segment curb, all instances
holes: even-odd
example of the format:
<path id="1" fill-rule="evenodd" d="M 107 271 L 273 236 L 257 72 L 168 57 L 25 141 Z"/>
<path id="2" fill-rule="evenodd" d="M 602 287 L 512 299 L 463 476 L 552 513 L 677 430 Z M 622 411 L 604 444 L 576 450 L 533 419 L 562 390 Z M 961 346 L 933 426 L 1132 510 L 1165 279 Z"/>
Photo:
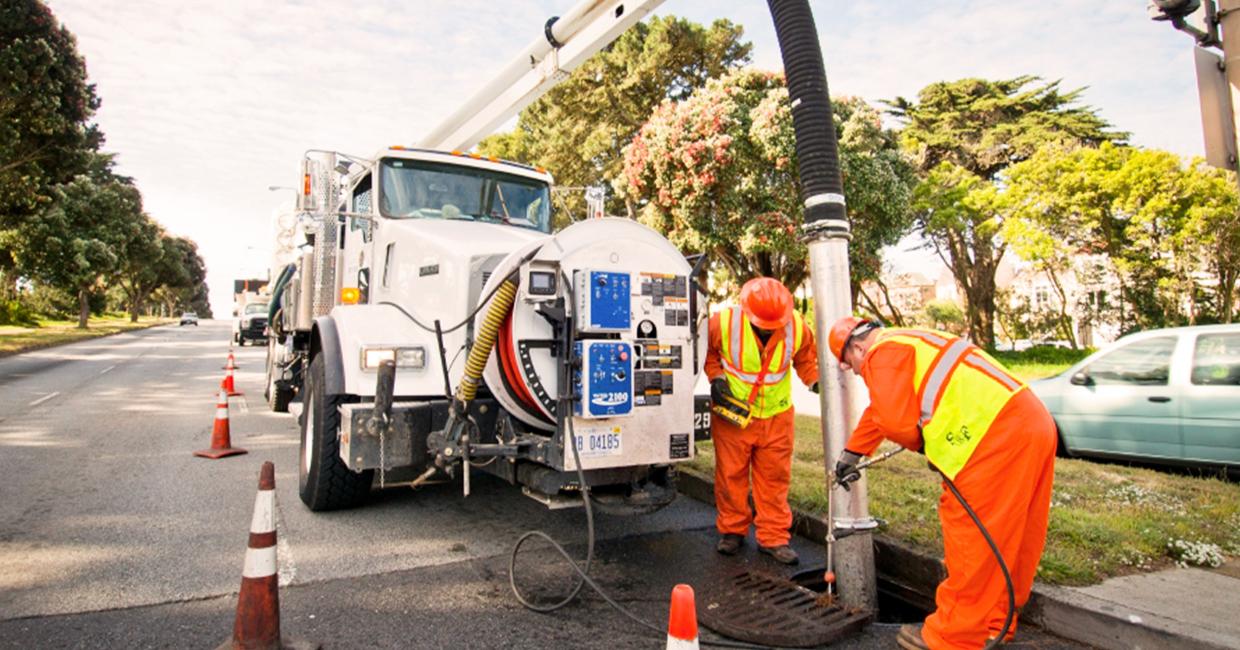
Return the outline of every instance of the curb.
<path id="1" fill-rule="evenodd" d="M 1211 650 L 1236 649 L 1236 639 L 1208 630 L 1202 630 L 1182 622 L 1137 610 L 1069 588 L 1035 583 L 1030 599 L 1022 610 L 1021 619 L 1061 637 L 1107 650 L 1138 650 L 1173 647 L 1190 647 Z M 942 561 L 886 536 L 875 534 L 874 539 L 875 557 L 883 566 L 879 574 L 901 591 L 901 596 L 930 610 L 934 609 L 934 590 L 947 573 Z M 713 482 L 693 473 L 679 471 L 676 488 L 683 494 L 713 507 Z M 794 509 L 792 532 L 817 543 L 826 538 L 827 524 L 823 518 Z"/>

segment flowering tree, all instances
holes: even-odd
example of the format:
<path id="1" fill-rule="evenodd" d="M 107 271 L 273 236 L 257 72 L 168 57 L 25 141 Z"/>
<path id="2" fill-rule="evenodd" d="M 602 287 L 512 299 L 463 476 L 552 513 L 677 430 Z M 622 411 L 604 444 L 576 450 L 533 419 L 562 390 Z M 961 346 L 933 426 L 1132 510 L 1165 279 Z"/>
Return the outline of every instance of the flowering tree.
<path id="1" fill-rule="evenodd" d="M 686 100 L 661 104 L 624 151 L 623 177 L 615 190 L 640 204 L 639 220 L 663 233 L 682 250 L 709 254 L 718 278 L 731 286 L 757 275 L 776 277 L 795 290 L 808 274 L 806 246 L 799 239 L 802 209 L 791 111 L 782 74 L 743 69 L 710 81 Z M 833 102 L 843 179 L 854 236 L 851 252 L 854 294 L 860 280 L 877 276 L 881 268 L 880 247 L 895 243 L 910 225 L 908 205 L 914 178 L 911 164 L 903 157 L 892 134 L 882 128 L 878 112 L 860 100 L 847 98 Z"/>

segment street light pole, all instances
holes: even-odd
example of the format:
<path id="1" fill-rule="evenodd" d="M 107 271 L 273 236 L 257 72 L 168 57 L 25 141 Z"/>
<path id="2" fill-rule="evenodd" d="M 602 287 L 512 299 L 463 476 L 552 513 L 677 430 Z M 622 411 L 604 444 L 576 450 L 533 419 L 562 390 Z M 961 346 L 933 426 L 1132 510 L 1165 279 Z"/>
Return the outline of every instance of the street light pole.
<path id="1" fill-rule="evenodd" d="M 1236 107 L 1240 105 L 1240 0 L 1220 0 L 1217 16 L 1218 26 L 1222 29 L 1223 70 L 1230 89 L 1232 111 L 1230 117 L 1233 124 L 1239 127 Z M 1233 157 L 1231 161 L 1231 171 L 1237 171 L 1237 162 Z M 1240 128 L 1234 128 L 1232 134 L 1240 134 Z M 1233 146 L 1240 147 L 1240 141 L 1236 141 Z M 1239 147 L 1232 151 L 1240 151 Z"/>

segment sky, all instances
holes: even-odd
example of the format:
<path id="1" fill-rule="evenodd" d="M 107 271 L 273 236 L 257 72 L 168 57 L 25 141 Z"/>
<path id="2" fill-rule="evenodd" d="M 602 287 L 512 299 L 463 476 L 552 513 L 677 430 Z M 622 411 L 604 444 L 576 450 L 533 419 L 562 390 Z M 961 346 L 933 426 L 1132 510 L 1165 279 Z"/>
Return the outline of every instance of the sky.
<path id="1" fill-rule="evenodd" d="M 149 214 L 173 234 L 195 239 L 207 265 L 212 308 L 218 318 L 232 314 L 232 279 L 267 276 L 274 236 L 273 216 L 280 204 L 290 202 L 293 187 L 304 150 L 331 149 L 368 157 L 384 146 L 414 143 L 541 34 L 546 18 L 568 12 L 575 0 L 377 0 L 347 4 L 332 0 L 46 0 L 58 18 L 74 33 L 102 105 L 95 118 L 108 139 L 103 149 L 118 154 L 118 172 L 135 178 Z M 1093 107 L 1117 129 L 1132 133 L 1130 142 L 1190 156 L 1203 154 L 1191 38 L 1147 17 L 1144 0 L 934 0 L 811 0 L 824 54 L 830 93 L 872 100 L 913 96 L 928 83 L 969 77 L 1006 78 L 1026 73 L 1061 82 L 1066 89 L 1086 87 L 1082 103 Z M 769 10 L 761 0 L 666 0 L 656 13 L 683 16 L 705 25 L 720 17 L 742 25 L 754 47 L 752 66 L 775 71 L 782 68 Z M 937 261 L 908 240 L 889 252 L 896 269 L 938 275 Z"/>

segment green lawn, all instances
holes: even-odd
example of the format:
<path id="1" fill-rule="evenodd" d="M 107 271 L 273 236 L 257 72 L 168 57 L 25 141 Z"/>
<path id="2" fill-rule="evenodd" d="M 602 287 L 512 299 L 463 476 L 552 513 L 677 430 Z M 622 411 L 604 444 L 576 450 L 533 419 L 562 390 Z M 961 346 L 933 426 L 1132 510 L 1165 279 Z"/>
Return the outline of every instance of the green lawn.
<path id="1" fill-rule="evenodd" d="M 1107 577 L 1169 567 L 1182 558 L 1193 565 L 1193 556 L 1240 555 L 1240 485 L 1216 479 L 1174 475 L 1146 469 L 1099 464 L 1081 460 L 1058 459 L 1047 546 L 1039 570 L 1038 579 L 1051 584 L 1080 585 L 1096 583 Z M 937 475 L 930 472 L 920 454 L 904 453 L 871 470 L 868 481 L 871 513 L 882 521 L 881 532 L 932 553 L 941 554 L 942 548 L 936 509 L 940 489 Z M 798 416 L 790 501 L 794 509 L 825 517 L 827 506 L 821 434 L 817 417 Z M 698 456 L 685 470 L 709 478 L 713 476 L 714 457 L 711 442 L 698 443 Z"/>
<path id="2" fill-rule="evenodd" d="M 88 330 L 77 329 L 77 321 L 41 320 L 37 328 L 13 326 L 0 326 L 0 357 L 36 349 L 43 348 L 112 334 L 133 329 L 140 329 L 173 322 L 174 319 L 143 317 L 136 323 L 130 323 L 128 315 L 107 315 L 99 317 L 92 317 L 88 322 Z"/>

